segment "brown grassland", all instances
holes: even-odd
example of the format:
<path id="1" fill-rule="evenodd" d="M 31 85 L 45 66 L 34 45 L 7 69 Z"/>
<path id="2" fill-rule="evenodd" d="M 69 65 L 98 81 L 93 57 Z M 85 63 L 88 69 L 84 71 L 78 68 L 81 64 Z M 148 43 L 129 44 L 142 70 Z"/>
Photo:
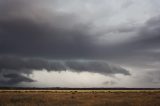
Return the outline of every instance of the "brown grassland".
<path id="1" fill-rule="evenodd" d="M 85 91 L 81 90 L 77 91 L 71 90 L 62 90 L 58 91 L 54 90 L 53 91 L 43 90 L 17 90 L 9 91 L 1 90 L 0 93 L 0 106 L 160 106 L 160 91 L 144 91 L 146 90 L 140 91 L 117 91 L 95 91 L 91 90 Z"/>

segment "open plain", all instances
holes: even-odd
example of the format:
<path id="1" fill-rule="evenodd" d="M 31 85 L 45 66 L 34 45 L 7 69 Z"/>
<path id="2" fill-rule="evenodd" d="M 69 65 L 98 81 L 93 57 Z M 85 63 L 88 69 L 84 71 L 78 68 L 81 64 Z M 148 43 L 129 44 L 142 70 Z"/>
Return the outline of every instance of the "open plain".
<path id="1" fill-rule="evenodd" d="M 0 93 L 0 106 L 160 106 L 160 91 L 158 90 L 1 90 Z"/>

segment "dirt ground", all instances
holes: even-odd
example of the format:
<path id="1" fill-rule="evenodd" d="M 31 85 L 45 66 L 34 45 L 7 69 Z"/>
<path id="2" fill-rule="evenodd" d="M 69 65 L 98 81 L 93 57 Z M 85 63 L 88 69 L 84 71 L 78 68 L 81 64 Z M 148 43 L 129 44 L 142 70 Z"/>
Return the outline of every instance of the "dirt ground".
<path id="1" fill-rule="evenodd" d="M 35 92 L 15 92 L 11 91 L 9 92 L 0 92 L 0 106 L 160 106 L 160 92 Z"/>

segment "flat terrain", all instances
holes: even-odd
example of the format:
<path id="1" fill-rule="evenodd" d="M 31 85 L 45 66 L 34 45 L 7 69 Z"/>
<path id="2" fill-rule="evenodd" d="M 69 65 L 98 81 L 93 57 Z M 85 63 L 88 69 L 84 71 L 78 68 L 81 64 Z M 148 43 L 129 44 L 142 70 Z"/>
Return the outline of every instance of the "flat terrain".
<path id="1" fill-rule="evenodd" d="M 0 90 L 0 106 L 160 106 L 160 91 L 158 90 Z"/>

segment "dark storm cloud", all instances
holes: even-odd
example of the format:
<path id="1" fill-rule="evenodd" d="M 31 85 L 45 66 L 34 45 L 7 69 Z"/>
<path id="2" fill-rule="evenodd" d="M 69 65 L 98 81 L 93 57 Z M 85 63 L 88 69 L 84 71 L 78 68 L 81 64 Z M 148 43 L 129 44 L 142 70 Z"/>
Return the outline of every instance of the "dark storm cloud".
<path id="1" fill-rule="evenodd" d="M 0 33 L 0 40 L 1 38 L 0 47 L 2 48 L 0 51 L 1 53 L 5 53 L 20 54 L 24 55 L 28 54 L 32 56 L 37 55 L 41 56 L 42 55 L 50 56 L 55 57 L 59 57 L 82 56 L 88 52 L 89 52 L 91 44 L 92 39 L 88 36 L 83 33 L 85 32 L 73 31 L 63 31 L 63 29 L 58 29 L 53 27 L 51 28 L 48 26 L 43 25 L 39 25 L 27 19 L 12 19 L 8 21 L 2 20 L 4 21 L 0 21 L 0 26 L 2 31 Z"/>
<path id="2" fill-rule="evenodd" d="M 159 48 L 160 42 L 160 16 L 155 16 L 157 17 L 154 17 L 148 20 L 143 26 L 138 29 L 137 34 L 128 44 L 135 48 L 136 50 L 136 48 L 139 49 L 146 49 L 155 48 Z"/>
<path id="3" fill-rule="evenodd" d="M 26 73 L 31 74 L 29 73 L 33 70 L 40 70 L 45 69 L 49 71 L 54 70 L 64 70 L 66 69 L 62 67 L 64 66 L 62 65 L 58 62 L 50 62 L 46 60 L 40 59 L 30 59 L 18 57 L 10 56 L 3 56 L 1 57 L 0 58 L 0 70 L 6 69 L 13 70 L 18 70 L 23 72 Z"/>
<path id="4" fill-rule="evenodd" d="M 108 59 L 119 61 L 128 60 L 125 62 L 134 62 L 134 59 L 140 59 L 145 62 L 146 60 L 144 58 L 152 57 L 152 58 L 156 57 L 158 60 L 160 56 L 157 52 L 156 54 L 154 51 L 151 50 L 159 50 L 160 48 L 160 16 L 157 16 L 150 19 L 142 26 L 135 29 L 131 30 L 131 32 L 134 31 L 136 35 L 127 40 L 117 45 L 110 46 L 106 46 L 106 45 L 102 47 L 101 52 L 101 56 L 103 56 L 107 58 Z M 121 33 L 121 32 L 122 31 L 118 32 Z"/>
<path id="5" fill-rule="evenodd" d="M 129 64 L 137 66 L 144 67 L 145 61 L 150 57 L 153 59 L 149 62 L 152 62 L 156 60 L 159 61 L 160 57 L 159 53 L 152 52 L 152 49 L 160 49 L 160 16 L 154 17 L 150 19 L 144 25 L 140 26 L 123 26 L 110 28 L 106 28 L 102 27 L 103 31 L 101 31 L 101 27 L 95 27 L 90 21 L 82 20 L 88 16 L 84 14 L 84 18 L 79 16 L 83 16 L 83 12 L 64 12 L 62 7 L 59 11 L 57 8 L 58 3 L 63 1 L 51 0 L 45 0 L 47 1 L 39 0 L 0 0 L 0 82 L 2 85 L 6 83 L 11 84 L 16 84 L 20 82 L 31 82 L 34 80 L 22 75 L 25 74 L 29 75 L 35 70 L 41 70 L 45 69 L 49 71 L 59 71 L 70 70 L 76 72 L 83 72 L 85 71 L 95 73 L 99 73 L 105 75 L 119 74 L 130 75 L 131 73 L 127 70 L 120 67 L 114 66 L 109 64 L 103 61 L 110 61 L 117 64 L 122 64 L 127 65 Z M 98 39 L 104 35 L 108 35 L 103 38 L 108 39 L 101 42 Z M 123 41 L 123 34 L 130 37 Z M 132 4 L 130 3 L 123 5 L 128 8 Z M 131 38 L 130 36 L 131 33 L 136 35 Z M 94 33 L 93 28 L 99 31 Z M 120 38 L 115 40 L 115 35 Z M 120 39 L 124 42 L 117 43 Z M 100 20 L 95 18 L 92 21 Z M 104 21 L 108 21 L 107 19 Z"/>
<path id="6" fill-rule="evenodd" d="M 154 18 L 150 20 L 142 27 L 137 27 L 140 29 L 134 28 L 122 27 L 118 29 L 113 27 L 113 32 L 115 31 L 120 34 L 121 33 L 137 32 L 136 37 L 128 41 L 124 41 L 124 43 L 116 45 L 99 44 L 98 41 L 99 35 L 91 34 L 90 31 L 92 28 L 91 24 L 85 23 L 79 18 L 74 14 L 59 12 L 55 10 L 48 9 L 44 4 L 42 6 L 42 1 L 37 3 L 33 0 L 28 1 L 28 2 L 16 0 L 14 3 L 5 1 L 1 2 L 3 12 L 0 16 L 0 54 L 9 54 L 25 56 L 38 57 L 46 57 L 55 59 L 73 59 L 71 58 L 80 59 L 91 59 L 95 58 L 102 59 L 115 59 L 120 58 L 124 56 L 129 56 L 134 54 L 138 51 L 147 48 L 147 49 L 159 45 L 159 24 L 158 18 L 156 19 Z M 48 1 L 43 3 L 50 2 Z M 112 33 L 112 30 L 109 31 Z M 54 2 L 53 3 L 54 6 Z"/>
<path id="7" fill-rule="evenodd" d="M 150 47 L 156 48 L 158 47 L 159 49 L 160 41 L 160 16 L 156 16 L 156 17 L 151 18 L 139 32 L 139 35 L 141 35 L 138 39 L 137 37 L 139 44 L 141 41 L 141 45 L 145 47 L 143 48 Z"/>
<path id="8" fill-rule="evenodd" d="M 4 56 L 0 58 L 0 69 L 1 71 L 6 70 L 16 70 L 21 73 L 24 73 L 29 74 L 34 70 L 40 70 L 45 69 L 49 71 L 60 71 L 71 70 L 77 72 L 82 72 L 86 71 L 95 73 L 106 74 L 104 75 L 111 74 L 116 74 L 118 73 L 126 75 L 130 75 L 129 71 L 126 70 L 120 67 L 109 64 L 104 61 L 100 61 L 88 60 L 87 61 L 83 60 L 84 61 L 80 60 L 54 60 L 56 61 L 51 60 L 39 59 L 33 58 L 29 58 L 13 57 L 6 57 Z M 27 71 L 28 70 L 30 71 Z"/>
<path id="9" fill-rule="evenodd" d="M 17 84 L 21 82 L 31 82 L 35 81 L 27 77 L 23 76 L 23 74 L 29 75 L 35 70 L 41 71 L 41 70 L 45 69 L 48 71 L 64 71 L 69 70 L 75 72 L 85 72 L 98 73 L 104 75 L 112 75 L 117 74 L 130 75 L 129 71 L 119 66 L 115 66 L 107 63 L 103 61 L 94 61 L 70 60 L 58 60 L 56 61 L 43 59 L 31 58 L 26 58 L 11 56 L 4 56 L 0 57 L 0 74 L 1 78 L 0 81 L 2 84 L 3 86 L 3 83 L 10 84 Z M 9 81 L 4 79 L 8 79 L 9 77 Z"/>
<path id="10" fill-rule="evenodd" d="M 5 54 L 10 54 L 36 56 L 49 56 L 55 58 L 62 58 L 83 57 L 91 55 L 91 51 L 93 51 L 94 39 L 94 38 L 89 35 L 87 29 L 88 31 L 89 26 L 84 24 L 77 24 L 76 21 L 79 21 L 70 14 L 56 13 L 58 12 L 51 11 L 47 9 L 40 9 L 37 7 L 32 7 L 25 4 L 24 7 L 18 6 L 19 7 L 14 6 L 9 9 L 4 7 L 2 16 L 1 14 L 0 17 L 0 49 L 1 47 L 0 53 Z M 28 6 L 28 10 L 27 11 L 22 8 L 27 8 L 27 6 Z M 20 4 L 21 5 L 24 3 Z"/>
<path id="11" fill-rule="evenodd" d="M 77 70 L 77 72 L 81 72 L 85 71 L 97 73 L 100 73 L 104 75 L 114 74 L 118 74 L 119 72 L 119 74 L 130 75 L 129 71 L 123 68 L 116 66 L 105 63 L 107 62 L 101 61 L 87 61 L 89 62 L 85 61 L 86 62 L 82 61 L 68 61 L 66 62 L 67 68 L 68 66 L 70 70 Z"/>
<path id="12" fill-rule="evenodd" d="M 33 82 L 35 81 L 31 79 L 22 75 L 18 74 L 12 74 L 14 73 L 10 74 L 7 74 L 3 75 L 3 79 L 0 80 L 0 86 L 8 86 L 9 85 L 10 86 L 15 85 L 21 82 Z"/>

